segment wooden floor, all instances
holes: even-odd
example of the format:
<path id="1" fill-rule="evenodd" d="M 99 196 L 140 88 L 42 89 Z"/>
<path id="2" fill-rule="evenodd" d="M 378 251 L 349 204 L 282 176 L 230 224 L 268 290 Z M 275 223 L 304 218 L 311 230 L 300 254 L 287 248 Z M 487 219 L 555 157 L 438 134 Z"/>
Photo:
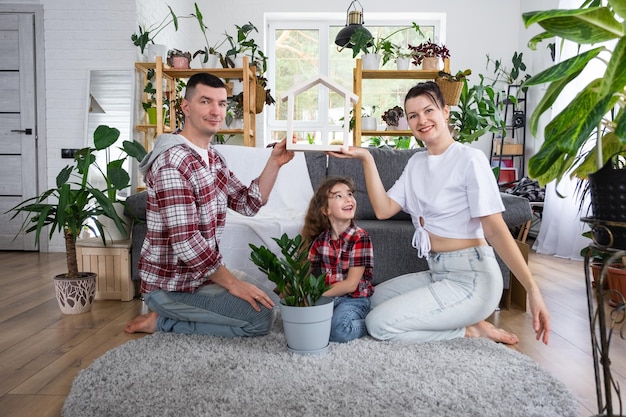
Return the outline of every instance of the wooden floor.
<path id="1" fill-rule="evenodd" d="M 32 253 L 0 252 L 0 410 L 3 417 L 22 417 L 59 416 L 63 402 L 71 387 L 72 380 L 78 372 L 107 351 L 141 335 L 127 335 L 122 330 L 125 322 L 143 310 L 141 301 L 97 301 L 91 312 L 79 315 L 62 315 L 55 301 L 52 276 L 65 271 L 65 256 L 59 253 Z M 562 381 L 578 399 L 581 417 L 597 414 L 594 379 L 582 262 L 572 261 L 531 253 L 529 261 L 552 315 L 552 332 L 549 347 L 535 341 L 529 314 L 516 310 L 503 310 L 495 313 L 491 319 L 494 323 L 518 334 L 521 340 L 516 349 L 526 354 Z M 626 385 L 626 342 L 616 337 L 611 344 L 611 355 L 614 375 L 622 387 Z"/>

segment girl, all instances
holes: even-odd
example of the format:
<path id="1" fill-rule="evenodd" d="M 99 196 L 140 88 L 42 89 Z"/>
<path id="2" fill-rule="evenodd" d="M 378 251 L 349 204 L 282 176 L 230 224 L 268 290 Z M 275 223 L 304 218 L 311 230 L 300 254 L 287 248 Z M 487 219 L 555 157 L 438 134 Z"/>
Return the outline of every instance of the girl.
<path id="1" fill-rule="evenodd" d="M 353 195 L 354 187 L 352 180 L 348 178 L 332 177 L 326 179 L 317 189 L 309 204 L 302 233 L 303 237 L 310 245 L 309 258 L 312 264 L 312 273 L 317 276 L 326 273 L 326 281 L 331 287 L 323 296 L 334 297 L 334 310 L 331 327 L 330 342 L 345 342 L 367 335 L 365 318 L 370 308 L 370 297 L 373 292 L 372 278 L 373 260 L 373 247 L 369 236 L 366 231 L 356 226 L 353 221 L 356 211 L 356 201 Z"/>
<path id="2" fill-rule="evenodd" d="M 405 97 L 405 112 L 413 135 L 425 144 L 427 151 L 416 153 L 408 162 L 401 176 L 389 191 L 385 191 L 371 155 L 366 148 L 352 147 L 330 154 L 342 158 L 359 158 L 363 164 L 368 194 L 377 218 L 386 219 L 403 210 L 410 214 L 416 230 L 412 241 L 418 256 L 427 257 L 430 270 L 396 277 L 377 286 L 371 301 L 372 309 L 366 319 L 367 331 L 377 339 L 419 342 L 464 337 L 486 337 L 498 342 L 513 344 L 518 342 L 517 336 L 496 328 L 485 320 L 497 307 L 502 293 L 503 281 L 493 250 L 495 250 L 527 290 L 536 338 L 547 344 L 550 330 L 548 311 L 533 277 L 501 215 L 504 209 L 495 178 L 483 151 L 455 142 L 448 128 L 449 110 L 437 85 L 433 82 L 425 82 L 412 87 Z"/>

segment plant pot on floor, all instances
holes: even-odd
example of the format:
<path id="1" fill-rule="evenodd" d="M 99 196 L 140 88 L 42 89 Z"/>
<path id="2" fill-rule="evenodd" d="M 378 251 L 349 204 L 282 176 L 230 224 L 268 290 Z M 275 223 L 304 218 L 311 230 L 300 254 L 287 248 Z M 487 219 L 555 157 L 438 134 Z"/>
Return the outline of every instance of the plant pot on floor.
<path id="1" fill-rule="evenodd" d="M 63 314 L 79 314 L 87 312 L 91 310 L 95 298 L 96 286 L 96 280 L 97 274 L 89 272 L 79 273 L 80 278 L 66 278 L 66 274 L 58 275 L 54 277 L 55 291 L 58 304 Z"/>
<path id="2" fill-rule="evenodd" d="M 608 268 L 607 277 L 609 293 L 608 300 L 609 305 L 614 307 L 625 302 L 626 290 L 626 266 L 622 264 L 611 264 Z"/>
<path id="3" fill-rule="evenodd" d="M 287 306 L 281 301 L 279 305 L 286 338 L 289 351 L 300 354 L 311 355 L 323 354 L 328 350 L 334 304 L 333 298 L 328 297 L 321 297 L 315 305 L 310 307 L 292 306 Z"/>

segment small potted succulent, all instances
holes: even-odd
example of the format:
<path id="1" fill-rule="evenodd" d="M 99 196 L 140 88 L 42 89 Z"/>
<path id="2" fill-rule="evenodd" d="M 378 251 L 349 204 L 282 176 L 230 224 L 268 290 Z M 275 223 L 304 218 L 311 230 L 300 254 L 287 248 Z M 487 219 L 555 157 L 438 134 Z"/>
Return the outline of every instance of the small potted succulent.
<path id="1" fill-rule="evenodd" d="M 447 58 L 450 58 L 450 51 L 446 46 L 435 43 L 429 39 L 426 41 L 416 46 L 408 45 L 409 49 L 413 52 L 413 65 L 422 65 L 422 69 L 427 70 L 440 70 L 440 61 Z"/>
<path id="2" fill-rule="evenodd" d="M 168 65 L 174 68 L 183 69 L 189 69 L 190 67 L 191 56 L 190 52 L 184 52 L 180 50 L 176 49 L 168 50 L 168 54 L 167 61 Z"/>

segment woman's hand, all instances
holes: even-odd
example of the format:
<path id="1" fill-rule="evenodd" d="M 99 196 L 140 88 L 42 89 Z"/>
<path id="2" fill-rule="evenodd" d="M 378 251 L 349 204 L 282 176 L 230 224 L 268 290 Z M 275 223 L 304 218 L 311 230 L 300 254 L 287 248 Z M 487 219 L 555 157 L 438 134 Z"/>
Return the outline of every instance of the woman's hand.
<path id="1" fill-rule="evenodd" d="M 532 322 L 533 328 L 536 334 L 536 340 L 542 340 L 544 344 L 548 344 L 550 329 L 550 316 L 547 308 L 544 303 L 543 298 L 537 287 L 529 293 L 529 302 L 530 310 L 533 320 Z"/>
<path id="2" fill-rule="evenodd" d="M 326 152 L 326 154 L 337 158 L 346 159 L 358 159 L 362 161 L 366 160 L 367 158 L 371 158 L 371 154 L 366 148 L 360 147 L 351 146 L 347 148 L 342 147 L 338 152 L 333 151 L 331 152 Z"/>

